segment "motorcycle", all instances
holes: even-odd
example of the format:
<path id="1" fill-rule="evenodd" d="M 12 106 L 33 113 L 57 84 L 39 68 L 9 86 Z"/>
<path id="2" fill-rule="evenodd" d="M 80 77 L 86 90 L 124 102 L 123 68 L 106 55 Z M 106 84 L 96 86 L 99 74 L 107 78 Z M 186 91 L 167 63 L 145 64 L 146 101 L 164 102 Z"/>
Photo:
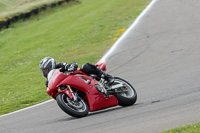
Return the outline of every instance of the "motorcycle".
<path id="1" fill-rule="evenodd" d="M 49 95 L 57 101 L 57 103 L 62 110 L 66 113 L 74 117 L 78 118 L 87 116 L 89 112 L 95 111 L 115 106 L 119 105 L 122 106 L 128 106 L 132 105 L 136 102 L 137 98 L 137 94 L 133 86 L 129 83 L 123 79 L 118 77 L 114 77 L 115 79 L 114 83 L 108 88 L 106 86 L 106 82 L 103 78 L 99 79 L 94 75 L 88 75 L 83 72 L 79 69 L 78 69 L 73 72 L 69 72 L 63 73 L 58 69 L 54 69 L 49 72 L 48 77 L 48 83 L 47 94 Z M 101 61 L 96 64 L 96 66 L 104 71 L 106 71 L 106 63 L 105 61 Z"/>

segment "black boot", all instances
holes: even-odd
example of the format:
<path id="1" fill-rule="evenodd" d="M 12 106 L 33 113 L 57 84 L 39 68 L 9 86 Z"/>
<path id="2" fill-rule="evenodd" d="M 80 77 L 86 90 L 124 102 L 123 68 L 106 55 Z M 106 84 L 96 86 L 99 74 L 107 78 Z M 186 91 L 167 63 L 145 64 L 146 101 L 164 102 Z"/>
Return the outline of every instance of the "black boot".
<path id="1" fill-rule="evenodd" d="M 113 77 L 110 75 L 106 73 L 100 69 L 99 68 L 99 73 L 98 77 L 104 78 L 107 82 L 106 84 L 109 86 L 111 86 L 114 82 L 114 77 Z"/>

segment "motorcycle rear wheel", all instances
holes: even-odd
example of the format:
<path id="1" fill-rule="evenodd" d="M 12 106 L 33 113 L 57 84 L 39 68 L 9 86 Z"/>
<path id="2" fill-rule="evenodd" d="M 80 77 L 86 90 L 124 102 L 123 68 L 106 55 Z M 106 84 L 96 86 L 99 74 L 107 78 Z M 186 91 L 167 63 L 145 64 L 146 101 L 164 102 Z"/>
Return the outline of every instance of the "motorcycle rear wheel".
<path id="1" fill-rule="evenodd" d="M 122 91 L 122 92 L 114 92 L 112 93 L 117 99 L 120 106 L 128 106 L 132 105 L 136 102 L 137 98 L 137 94 L 136 91 L 132 85 L 123 79 L 119 78 L 120 77 L 115 77 L 115 81 L 114 81 L 113 85 L 122 84 L 123 84 L 124 87 L 122 88 L 119 88 L 119 90 L 121 89 Z M 123 93 L 123 89 L 126 89 L 126 91 L 124 91 Z"/>
<path id="2" fill-rule="evenodd" d="M 78 117 L 77 118 L 88 116 L 87 115 L 89 111 L 89 110 L 88 106 L 84 100 L 80 99 L 79 100 L 78 102 L 75 102 L 71 99 L 64 93 L 61 93 L 57 95 L 56 99 L 57 103 L 62 110 L 66 113 L 74 117 Z"/>

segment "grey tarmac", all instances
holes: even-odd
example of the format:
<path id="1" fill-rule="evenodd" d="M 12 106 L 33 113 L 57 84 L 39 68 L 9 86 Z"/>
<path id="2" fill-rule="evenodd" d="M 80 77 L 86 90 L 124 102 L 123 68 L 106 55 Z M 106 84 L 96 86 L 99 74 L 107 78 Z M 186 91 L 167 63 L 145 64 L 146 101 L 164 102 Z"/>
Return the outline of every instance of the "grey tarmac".
<path id="1" fill-rule="evenodd" d="M 57 105 L 55 101 L 50 102 L 36 107 L 6 116 L 0 118 L 0 133 L 56 133 L 54 132 L 63 133 L 129 133 L 154 133 L 189 124 L 200 122 L 200 66 L 200 1 L 196 0 L 158 0 L 153 6 L 140 20 L 137 24 L 120 42 L 114 51 L 107 58 L 107 72 L 115 76 L 123 78 L 131 83 L 135 88 L 138 94 L 138 100 L 134 106 L 124 107 L 119 106 L 104 110 L 90 113 L 87 117 L 76 119 L 64 113 Z"/>

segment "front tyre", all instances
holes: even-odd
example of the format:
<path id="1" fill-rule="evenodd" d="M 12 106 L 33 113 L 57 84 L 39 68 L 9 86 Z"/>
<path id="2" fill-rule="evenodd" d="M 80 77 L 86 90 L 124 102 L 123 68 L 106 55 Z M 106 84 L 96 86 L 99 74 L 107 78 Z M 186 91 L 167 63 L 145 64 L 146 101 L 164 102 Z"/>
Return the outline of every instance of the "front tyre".
<path id="1" fill-rule="evenodd" d="M 132 105 L 136 102 L 137 98 L 137 94 L 133 86 L 129 83 L 123 79 L 119 78 L 120 77 L 115 77 L 115 80 L 112 86 L 119 86 L 114 93 L 112 93 L 117 99 L 120 106 L 128 106 Z"/>
<path id="2" fill-rule="evenodd" d="M 87 115 L 89 111 L 88 105 L 87 105 L 85 101 L 84 101 L 80 98 L 78 98 L 78 101 L 75 101 L 71 99 L 64 93 L 61 93 L 57 95 L 56 99 L 57 103 L 62 110 L 66 113 L 74 117 L 78 117 L 77 118 L 88 116 Z"/>

